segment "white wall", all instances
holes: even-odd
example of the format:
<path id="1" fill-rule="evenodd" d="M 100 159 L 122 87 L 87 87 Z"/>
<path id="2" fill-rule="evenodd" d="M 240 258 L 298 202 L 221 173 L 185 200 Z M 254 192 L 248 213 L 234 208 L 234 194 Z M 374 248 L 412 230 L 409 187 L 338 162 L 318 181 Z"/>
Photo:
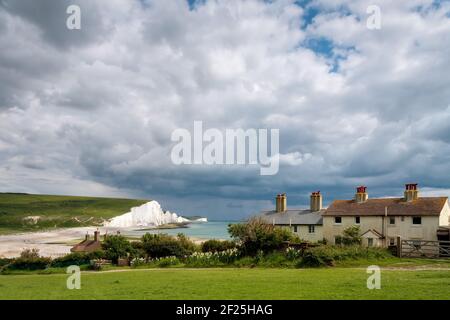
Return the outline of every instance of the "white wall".
<path id="1" fill-rule="evenodd" d="M 317 242 L 323 240 L 323 227 L 320 225 L 315 225 L 314 232 L 315 233 L 309 233 L 309 227 L 306 225 L 297 225 L 297 232 L 295 232 L 295 227 L 293 224 L 291 227 L 287 226 L 282 226 L 285 228 L 290 229 L 293 233 L 297 235 L 303 240 L 311 242 Z"/>
<path id="2" fill-rule="evenodd" d="M 448 201 L 447 201 L 441 213 L 439 221 L 439 225 L 442 226 L 449 226 L 450 224 L 449 220 L 450 214 L 450 207 Z"/>
<path id="3" fill-rule="evenodd" d="M 403 222 L 401 217 L 396 216 L 394 225 L 389 225 L 389 217 L 385 218 L 385 227 L 386 243 L 388 244 L 390 238 L 396 238 L 398 235 L 404 239 L 438 240 L 436 233 L 439 226 L 439 217 L 435 216 L 431 217 L 422 217 L 422 225 L 413 225 L 411 216 L 407 216 L 403 217 Z M 328 242 L 333 243 L 335 242 L 335 237 L 342 234 L 345 229 L 351 226 L 356 225 L 355 221 L 355 217 L 342 217 L 342 224 L 335 224 L 334 217 L 327 216 L 323 218 L 323 235 Z M 361 216 L 359 225 L 362 233 L 363 233 L 370 229 L 374 229 L 381 234 L 383 231 L 383 217 L 379 216 L 371 216 L 367 217 Z"/>

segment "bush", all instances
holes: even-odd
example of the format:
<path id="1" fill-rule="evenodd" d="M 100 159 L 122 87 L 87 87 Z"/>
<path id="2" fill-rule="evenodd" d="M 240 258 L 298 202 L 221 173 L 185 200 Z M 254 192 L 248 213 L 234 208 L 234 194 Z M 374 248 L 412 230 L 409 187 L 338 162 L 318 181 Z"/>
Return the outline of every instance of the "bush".
<path id="1" fill-rule="evenodd" d="M 237 246 L 234 242 L 225 240 L 226 241 L 224 241 L 212 239 L 204 242 L 201 246 L 201 251 L 204 252 L 218 252 L 225 251 L 229 249 L 233 249 Z"/>
<path id="2" fill-rule="evenodd" d="M 359 244 L 361 244 L 362 239 L 361 239 L 359 226 L 352 226 L 347 228 L 343 231 L 343 235 L 341 236 L 336 237 L 336 244 L 340 244 L 348 246 Z"/>
<path id="3" fill-rule="evenodd" d="M 250 267 L 252 268 L 256 266 L 255 259 L 251 257 L 247 256 L 242 258 L 241 258 L 237 260 L 233 263 L 234 266 L 239 267 Z"/>
<path id="4" fill-rule="evenodd" d="M 298 250 L 292 247 L 288 247 L 286 250 L 285 255 L 288 260 L 293 261 L 301 257 L 301 251 Z"/>
<path id="5" fill-rule="evenodd" d="M 108 235 L 102 243 L 102 247 L 105 253 L 105 258 L 112 261 L 113 263 L 117 263 L 118 259 L 130 256 L 134 256 L 135 251 L 131 244 L 124 236 L 120 235 Z"/>
<path id="6" fill-rule="evenodd" d="M 51 262 L 51 258 L 41 257 L 39 255 L 39 249 L 26 249 L 21 252 L 20 257 L 13 259 L 8 265 L 4 266 L 4 270 L 8 271 L 9 270 L 40 270 L 45 269 L 50 266 Z"/>
<path id="7" fill-rule="evenodd" d="M 166 234 L 152 234 L 146 233 L 142 238 L 142 245 L 143 249 L 149 257 L 153 258 L 157 258 L 170 256 L 183 257 L 192 254 L 196 249 L 196 245 L 191 241 L 183 235 L 178 235 L 177 238 L 170 236 Z"/>
<path id="8" fill-rule="evenodd" d="M 164 268 L 181 264 L 180 263 L 180 260 L 176 257 L 162 257 L 164 258 L 160 258 L 157 262 L 158 267 L 163 268 Z"/>
<path id="9" fill-rule="evenodd" d="M 20 254 L 20 258 L 25 259 L 35 259 L 40 257 L 39 253 L 39 249 L 35 248 L 31 248 L 33 249 L 24 249 Z"/>
<path id="10" fill-rule="evenodd" d="M 305 251 L 300 261 L 297 265 L 299 267 L 307 267 L 330 266 L 334 265 L 336 261 L 342 261 L 364 259 L 382 259 L 392 257 L 392 254 L 387 249 L 374 247 L 370 248 L 362 247 L 357 245 L 341 247 L 337 246 L 327 246 L 323 245 L 321 246 L 313 247 Z"/>
<path id="11" fill-rule="evenodd" d="M 275 250 L 281 249 L 283 242 L 292 240 L 293 234 L 289 229 L 279 228 L 267 223 L 263 220 L 259 218 L 252 218 L 247 223 L 241 224 L 233 224 L 228 227 L 228 231 L 232 237 L 240 242 L 240 249 L 244 255 L 254 256 L 260 249 L 265 253 L 269 253 Z"/>
<path id="12" fill-rule="evenodd" d="M 62 257 L 57 258 L 52 261 L 51 266 L 52 267 L 60 268 L 64 268 L 73 265 L 79 265 L 77 266 L 85 265 L 89 265 L 91 260 L 105 258 L 105 252 L 101 251 L 97 251 L 90 253 L 83 253 L 81 252 L 71 253 Z"/>
<path id="13" fill-rule="evenodd" d="M 12 259 L 4 258 L 0 258 L 0 268 L 7 265 L 12 262 Z"/>
<path id="14" fill-rule="evenodd" d="M 217 252 L 194 252 L 192 255 L 188 256 L 184 259 L 187 266 L 192 267 L 205 267 L 222 266 L 231 264 L 238 259 L 239 256 L 238 251 L 235 247 L 234 249 L 229 249 L 225 251 Z"/>
<path id="15" fill-rule="evenodd" d="M 316 267 L 331 266 L 335 263 L 331 257 L 325 255 L 321 255 L 310 251 L 305 253 L 304 255 L 297 264 L 297 267 Z"/>
<path id="16" fill-rule="evenodd" d="M 284 268 L 291 267 L 293 266 L 293 262 L 288 260 L 286 256 L 283 252 L 273 252 L 271 253 L 263 256 L 259 258 L 257 264 L 262 267 L 275 268 Z"/>

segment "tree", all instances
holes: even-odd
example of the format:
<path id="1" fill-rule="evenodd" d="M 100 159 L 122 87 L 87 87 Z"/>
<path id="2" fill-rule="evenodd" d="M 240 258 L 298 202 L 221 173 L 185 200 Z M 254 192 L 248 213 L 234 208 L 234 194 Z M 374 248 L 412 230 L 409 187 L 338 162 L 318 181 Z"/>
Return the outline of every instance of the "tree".
<path id="1" fill-rule="evenodd" d="M 106 237 L 102 244 L 102 247 L 105 252 L 107 258 L 111 260 L 115 263 L 117 263 L 118 259 L 123 257 L 127 257 L 134 254 L 134 249 L 131 244 L 124 236 L 120 235 L 111 235 Z"/>
<path id="2" fill-rule="evenodd" d="M 291 231 L 283 228 L 279 228 L 267 223 L 260 218 L 253 218 L 243 224 L 233 224 L 228 226 L 228 231 L 232 237 L 240 243 L 240 248 L 243 254 L 248 255 L 256 255 L 258 251 L 262 251 L 265 253 L 280 249 L 284 241 L 289 241 L 294 237 Z"/>
<path id="3" fill-rule="evenodd" d="M 143 249 L 149 257 L 154 258 L 164 257 L 171 256 L 181 257 L 192 254 L 196 249 L 196 245 L 183 234 L 179 234 L 176 238 L 172 236 L 165 234 L 148 234 L 143 235 L 141 240 Z"/>
<path id="4" fill-rule="evenodd" d="M 353 226 L 346 228 L 343 232 L 342 236 L 336 237 L 336 242 L 337 244 L 350 245 L 361 244 L 362 239 L 360 235 L 360 230 L 359 226 Z"/>

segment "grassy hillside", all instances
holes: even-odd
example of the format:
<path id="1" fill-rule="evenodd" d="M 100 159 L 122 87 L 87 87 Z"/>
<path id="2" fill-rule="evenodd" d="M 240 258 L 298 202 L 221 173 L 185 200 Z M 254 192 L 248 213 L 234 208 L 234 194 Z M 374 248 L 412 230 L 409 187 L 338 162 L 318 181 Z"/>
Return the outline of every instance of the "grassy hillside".
<path id="1" fill-rule="evenodd" d="M 131 270 L 127 272 L 81 273 L 81 290 L 70 290 L 66 288 L 67 274 L 39 275 L 0 275 L 0 299 L 172 299 L 327 299 L 449 299 L 450 276 L 448 270 L 381 270 L 381 290 L 368 290 L 366 284 L 368 276 L 365 269 L 337 268 L 325 269 L 178 269 Z"/>
<path id="2" fill-rule="evenodd" d="M 124 199 L 89 197 L 65 196 L 4 193 L 0 193 L 0 234 L 15 232 L 34 231 L 53 228 L 86 226 L 99 225 L 106 219 L 128 212 L 131 207 L 138 206 L 149 200 Z"/>

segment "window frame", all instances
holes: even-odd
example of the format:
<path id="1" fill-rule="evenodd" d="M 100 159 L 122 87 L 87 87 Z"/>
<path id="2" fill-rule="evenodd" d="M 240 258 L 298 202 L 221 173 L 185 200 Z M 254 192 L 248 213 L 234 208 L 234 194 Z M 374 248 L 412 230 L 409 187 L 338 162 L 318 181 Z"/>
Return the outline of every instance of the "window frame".
<path id="1" fill-rule="evenodd" d="M 315 232 L 315 225 L 308 225 L 308 233 L 310 234 L 314 234 Z"/>
<path id="2" fill-rule="evenodd" d="M 337 225 L 341 225 L 342 223 L 342 216 L 335 216 L 334 219 L 334 224 Z M 335 221 L 338 219 L 340 219 L 340 222 Z"/>
<path id="3" fill-rule="evenodd" d="M 390 216 L 389 219 L 389 225 L 393 226 L 391 225 L 396 225 L 396 217 L 394 216 Z M 392 222 L 393 220 L 393 224 Z"/>
<path id="4" fill-rule="evenodd" d="M 415 226 L 421 226 L 422 224 L 422 217 L 420 216 L 413 216 L 412 219 L 412 225 Z M 415 223 L 415 219 L 419 219 L 419 223 Z"/>

